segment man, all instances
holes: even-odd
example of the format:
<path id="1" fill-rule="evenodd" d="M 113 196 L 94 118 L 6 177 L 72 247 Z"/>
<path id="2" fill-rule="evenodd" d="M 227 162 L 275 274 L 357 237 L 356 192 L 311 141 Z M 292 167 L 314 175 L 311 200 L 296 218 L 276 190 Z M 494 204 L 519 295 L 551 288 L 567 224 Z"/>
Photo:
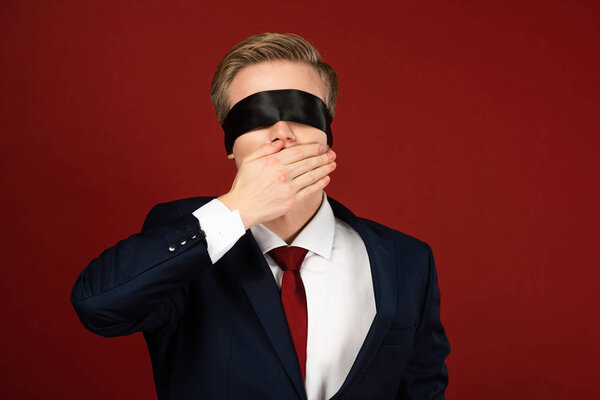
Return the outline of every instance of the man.
<path id="1" fill-rule="evenodd" d="M 224 195 L 182 199 L 154 206 L 147 216 L 141 232 L 122 240 L 90 262 L 76 281 L 70 299 L 85 328 L 107 337 L 143 332 L 150 354 L 159 399 L 443 399 L 447 381 L 445 361 L 450 349 L 440 318 L 440 296 L 433 253 L 425 242 L 356 215 L 323 191 L 335 166 L 330 125 L 338 92 L 336 74 L 312 45 L 297 35 L 265 33 L 249 37 L 230 50 L 218 67 L 211 86 L 211 97 L 224 132 L 228 158 L 234 160 L 238 170 L 230 191 Z"/>

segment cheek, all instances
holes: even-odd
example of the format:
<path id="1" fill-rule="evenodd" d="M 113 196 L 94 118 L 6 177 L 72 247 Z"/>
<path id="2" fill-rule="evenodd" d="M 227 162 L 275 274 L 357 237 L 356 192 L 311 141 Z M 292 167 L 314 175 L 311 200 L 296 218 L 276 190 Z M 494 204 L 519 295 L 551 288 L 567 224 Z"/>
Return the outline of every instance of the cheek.
<path id="1" fill-rule="evenodd" d="M 326 133 L 318 129 L 308 125 L 295 123 L 294 131 L 298 140 L 303 143 L 312 143 L 316 142 L 321 143 L 327 143 L 327 137 Z"/>
<path id="2" fill-rule="evenodd" d="M 327 142 L 327 137 L 326 133 L 318 129 L 314 128 L 312 129 L 315 129 L 311 132 L 311 136 L 310 142 L 316 142 L 326 144 Z"/>

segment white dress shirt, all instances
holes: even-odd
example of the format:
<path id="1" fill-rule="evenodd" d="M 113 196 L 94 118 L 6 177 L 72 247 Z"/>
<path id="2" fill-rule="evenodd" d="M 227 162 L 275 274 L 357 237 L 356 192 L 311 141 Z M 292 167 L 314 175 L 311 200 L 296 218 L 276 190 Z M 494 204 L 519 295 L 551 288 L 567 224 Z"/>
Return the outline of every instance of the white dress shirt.
<path id="1" fill-rule="evenodd" d="M 323 190 L 323 199 L 316 214 L 290 244 L 308 249 L 300 270 L 306 293 L 308 318 L 305 388 L 308 400 L 328 400 L 339 390 L 351 368 L 375 316 L 376 311 L 370 264 L 366 248 L 360 235 L 344 222 L 335 216 Z M 215 198 L 192 213 L 199 221 L 206 234 L 209 256 L 214 264 L 246 233 L 238 210 L 232 211 L 220 201 Z M 257 224 L 250 229 L 268 263 L 277 284 L 281 288 L 283 271 L 268 253 L 271 249 L 281 246 L 287 246 L 286 242 L 262 224 Z"/>

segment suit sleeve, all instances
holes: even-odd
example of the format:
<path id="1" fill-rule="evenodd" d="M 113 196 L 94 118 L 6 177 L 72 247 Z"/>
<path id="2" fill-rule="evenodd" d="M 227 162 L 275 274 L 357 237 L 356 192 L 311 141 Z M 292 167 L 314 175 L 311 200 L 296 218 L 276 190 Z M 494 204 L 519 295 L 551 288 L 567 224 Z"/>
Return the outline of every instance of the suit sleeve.
<path id="1" fill-rule="evenodd" d="M 97 334 L 108 337 L 127 335 L 140 331 L 155 332 L 175 323 L 182 312 L 185 286 L 213 264 L 208 253 L 205 235 L 197 219 L 192 213 L 179 215 L 175 207 L 166 203 L 161 203 L 152 208 L 145 220 L 141 232 L 125 238 L 103 252 L 89 263 L 77 278 L 72 290 L 70 300 L 82 324 L 89 330 Z"/>
<path id="2" fill-rule="evenodd" d="M 440 293 L 434 257 L 430 246 L 426 245 L 429 258 L 425 299 L 421 314 L 420 323 L 417 327 L 414 345 L 398 392 L 397 400 L 445 400 L 445 392 L 448 382 L 448 373 L 445 361 L 450 351 L 450 345 L 440 319 Z"/>

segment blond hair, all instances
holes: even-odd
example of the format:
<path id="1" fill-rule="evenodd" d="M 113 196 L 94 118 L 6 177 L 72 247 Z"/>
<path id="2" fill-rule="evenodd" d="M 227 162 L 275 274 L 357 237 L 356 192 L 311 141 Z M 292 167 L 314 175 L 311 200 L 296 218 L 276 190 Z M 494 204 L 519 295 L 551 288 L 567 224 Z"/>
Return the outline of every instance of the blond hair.
<path id="1" fill-rule="evenodd" d="M 229 104 L 228 89 L 235 75 L 243 68 L 249 65 L 265 61 L 285 60 L 303 62 L 313 67 L 324 84 L 326 92 L 324 101 L 330 113 L 334 115 L 336 101 L 338 94 L 337 74 L 331 66 L 324 62 L 316 48 L 303 38 L 298 35 L 290 33 L 283 34 L 277 33 L 260 33 L 244 39 L 230 50 L 219 64 L 211 82 L 210 93 L 210 98 L 216 112 L 219 124 L 222 124 L 230 108 Z"/>

